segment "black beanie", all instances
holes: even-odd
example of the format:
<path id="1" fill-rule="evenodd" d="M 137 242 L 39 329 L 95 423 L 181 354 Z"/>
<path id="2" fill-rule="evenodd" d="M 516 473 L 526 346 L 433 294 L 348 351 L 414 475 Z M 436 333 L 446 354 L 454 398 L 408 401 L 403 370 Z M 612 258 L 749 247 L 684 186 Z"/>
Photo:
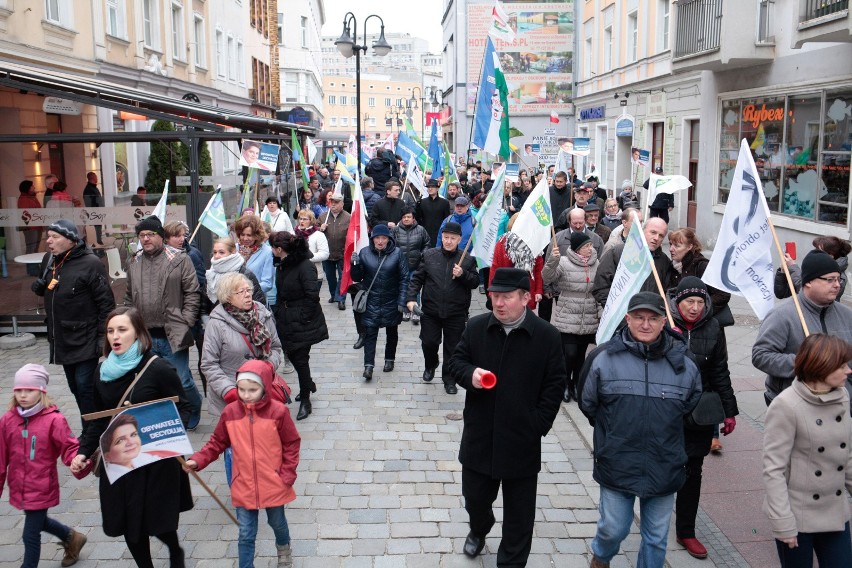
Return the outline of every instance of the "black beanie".
<path id="1" fill-rule="evenodd" d="M 819 250 L 813 250 L 804 257 L 801 265 L 802 281 L 802 285 L 826 274 L 837 273 L 842 273 L 837 262 L 831 255 Z"/>
<path id="2" fill-rule="evenodd" d="M 676 304 L 690 297 L 701 297 L 706 302 L 710 300 L 708 289 L 705 283 L 700 278 L 693 276 L 687 276 L 679 282 L 674 299 Z"/>
<path id="3" fill-rule="evenodd" d="M 80 238 L 77 227 L 70 221 L 65 219 L 59 219 L 48 226 L 48 230 L 56 233 L 68 239 L 76 244 L 80 242 Z"/>
<path id="4" fill-rule="evenodd" d="M 579 250 L 585 243 L 591 240 L 589 236 L 583 232 L 572 232 L 570 236 L 570 246 L 571 250 L 575 252 Z"/>
<path id="5" fill-rule="evenodd" d="M 149 215 L 138 222 L 135 228 L 136 236 L 143 231 L 152 231 L 164 238 L 164 228 L 159 218 L 154 215 Z"/>

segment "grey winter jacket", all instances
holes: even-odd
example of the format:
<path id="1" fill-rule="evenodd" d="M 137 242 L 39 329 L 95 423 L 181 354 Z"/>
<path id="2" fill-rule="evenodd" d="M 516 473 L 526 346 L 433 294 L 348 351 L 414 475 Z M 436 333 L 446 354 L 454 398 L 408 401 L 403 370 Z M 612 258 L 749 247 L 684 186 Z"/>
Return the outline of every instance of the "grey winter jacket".
<path id="1" fill-rule="evenodd" d="M 780 299 L 789 298 L 791 294 L 787 280 L 782 268 L 779 268 L 776 272 L 774 280 L 774 292 L 776 297 Z M 847 280 L 846 272 L 848 268 L 848 257 L 843 256 L 836 259 L 840 269 L 840 289 L 837 296 L 837 300 L 840 301 L 846 288 Z M 796 291 L 799 292 L 802 285 L 801 278 L 801 267 L 797 264 L 793 264 L 789 266 L 790 276 Z"/>
<path id="2" fill-rule="evenodd" d="M 804 332 L 792 299 L 788 298 L 774 307 L 763 321 L 752 349 L 752 363 L 755 368 L 767 373 L 765 398 L 768 403 L 789 386 L 794 378 L 794 362 L 796 353 L 805 337 Z M 838 302 L 833 302 L 827 306 L 820 306 L 810 301 L 802 292 L 798 292 L 798 297 L 805 321 L 811 333 L 824 333 L 839 337 L 852 344 L 852 309 Z M 852 383 L 848 378 L 846 387 L 852 394 Z"/>
<path id="3" fill-rule="evenodd" d="M 592 289 L 598 262 L 596 250 L 592 249 L 592 254 L 587 261 L 569 249 L 558 259 L 549 254 L 542 274 L 544 285 L 555 285 L 558 297 L 554 302 L 553 312 L 551 322 L 561 333 L 581 335 L 596 333 L 600 319 L 600 308 L 592 293 Z"/>
<path id="4" fill-rule="evenodd" d="M 695 363 L 688 357 L 686 344 L 673 332 L 665 329 L 657 341 L 650 346 L 634 341 L 625 327 L 609 341 L 597 347 L 588 357 L 581 373 L 578 389 L 581 410 L 594 426 L 594 462 L 593 477 L 601 486 L 635 495 L 641 498 L 669 495 L 679 490 L 686 478 L 687 455 L 685 450 L 683 418 L 696 407 L 702 392 L 700 373 Z"/>
<path id="5" fill-rule="evenodd" d="M 208 381 L 208 411 L 215 416 L 219 416 L 226 405 L 224 397 L 227 392 L 236 387 L 236 372 L 248 359 L 257 358 L 258 351 L 252 353 L 243 337 L 249 332 L 231 315 L 226 311 L 223 305 L 219 304 L 211 312 L 209 321 L 205 329 L 205 340 L 201 358 L 200 367 Z M 268 359 L 276 369 L 283 362 L 283 351 L 276 329 L 274 315 L 262 304 L 255 302 L 260 318 L 272 338 Z"/>

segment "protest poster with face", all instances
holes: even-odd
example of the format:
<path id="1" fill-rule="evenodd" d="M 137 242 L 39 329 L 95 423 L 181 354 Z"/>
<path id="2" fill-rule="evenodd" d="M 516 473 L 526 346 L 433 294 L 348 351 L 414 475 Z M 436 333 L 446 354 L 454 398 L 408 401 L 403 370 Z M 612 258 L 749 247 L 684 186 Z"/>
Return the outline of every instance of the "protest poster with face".
<path id="1" fill-rule="evenodd" d="M 170 400 L 161 401 L 133 406 L 116 415 L 101 436 L 100 444 L 104 469 L 109 480 L 112 484 L 122 476 L 136 469 L 160 460 L 193 453 L 192 447 L 174 402 Z"/>

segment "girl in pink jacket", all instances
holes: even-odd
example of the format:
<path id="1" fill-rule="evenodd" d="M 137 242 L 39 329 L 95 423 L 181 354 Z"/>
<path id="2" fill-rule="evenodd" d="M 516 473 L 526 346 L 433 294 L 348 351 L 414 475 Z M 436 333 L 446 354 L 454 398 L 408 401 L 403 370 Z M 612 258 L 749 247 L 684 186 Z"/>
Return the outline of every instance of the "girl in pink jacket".
<path id="1" fill-rule="evenodd" d="M 81 549 L 86 542 L 86 536 L 47 516 L 48 508 L 58 505 L 60 493 L 56 461 L 59 457 L 67 467 L 77 454 L 79 442 L 72 434 L 66 419 L 47 395 L 49 373 L 42 365 L 26 364 L 15 373 L 14 392 L 9 411 L 0 418 L 0 492 L 8 480 L 10 505 L 25 512 L 25 523 L 22 537 L 25 548 L 22 568 L 35 568 L 39 562 L 42 530 L 60 538 L 65 551 L 61 566 L 66 567 L 76 563 Z"/>

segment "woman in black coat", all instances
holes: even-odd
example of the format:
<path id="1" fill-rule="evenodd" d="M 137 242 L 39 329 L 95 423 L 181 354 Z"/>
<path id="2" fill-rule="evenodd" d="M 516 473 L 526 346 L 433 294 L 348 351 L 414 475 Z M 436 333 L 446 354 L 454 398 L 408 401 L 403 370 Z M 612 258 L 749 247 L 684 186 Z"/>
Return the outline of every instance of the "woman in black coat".
<path id="1" fill-rule="evenodd" d="M 177 533 L 180 512 L 192 509 L 193 503 L 188 477 L 176 459 L 164 459 L 133 470 L 111 483 L 103 472 L 100 477 L 99 490 L 104 534 L 112 537 L 123 536 L 137 565 L 143 568 L 153 568 L 149 538 L 154 535 L 168 546 L 171 567 L 184 567 L 184 553 L 179 544 Z M 177 406 L 184 424 L 188 421 L 190 410 L 179 376 L 171 364 L 151 353 L 151 338 L 139 312 L 135 308 L 119 307 L 107 317 L 104 350 L 105 359 L 98 367 L 95 388 L 95 406 L 98 411 L 115 409 L 138 373 L 145 369 L 132 389 L 126 400 L 135 405 L 173 396 L 180 397 Z M 93 465 L 89 458 L 98 447 L 100 437 L 110 423 L 109 417 L 88 422 L 80 441 L 80 449 L 71 466 L 72 472 L 78 473 Z"/>
<path id="2" fill-rule="evenodd" d="M 296 398 L 300 403 L 297 420 L 305 419 L 313 412 L 309 395 L 317 390 L 312 378 L 309 364 L 311 346 L 329 338 L 326 322 L 320 303 L 320 296 L 316 269 L 306 239 L 283 231 L 274 233 L 270 239 L 273 254 L 280 259 L 275 275 L 277 298 L 275 307 L 276 327 L 284 350 L 297 372 L 299 381 L 300 393 Z"/>
<path id="3" fill-rule="evenodd" d="M 407 260 L 395 243 L 387 225 L 379 224 L 373 228 L 369 246 L 353 254 L 351 273 L 353 281 L 361 283 L 362 289 L 366 292 L 369 288 L 366 310 L 362 316 L 362 324 L 365 330 L 364 359 L 365 369 L 363 375 L 366 381 L 372 380 L 378 334 L 380 328 L 386 328 L 387 338 L 383 371 L 388 372 L 393 370 L 398 337 L 398 327 L 402 320 L 402 315 L 406 306 L 406 294 L 410 278 Z"/>
<path id="4" fill-rule="evenodd" d="M 702 278 L 709 261 L 702 253 L 702 244 L 698 239 L 693 228 L 684 228 L 669 233 L 670 255 L 675 269 L 672 280 L 672 286 L 677 286 L 682 279 L 691 276 Z M 712 314 L 724 326 L 734 325 L 733 317 L 728 306 L 731 297 L 729 293 L 712 287 L 708 287 L 712 303 Z"/>
<path id="5" fill-rule="evenodd" d="M 701 374 L 703 392 L 714 392 L 719 394 L 725 414 L 723 432 L 727 436 L 735 429 L 738 411 L 736 398 L 731 385 L 726 341 L 724 329 L 712 315 L 712 300 L 707 286 L 698 277 L 688 276 L 683 278 L 677 288 L 669 290 L 668 296 L 673 318 L 684 337 L 695 362 L 698 366 Z M 684 546 L 689 554 L 697 558 L 704 558 L 708 555 L 705 547 L 696 539 L 695 522 L 700 497 L 703 460 L 710 450 L 714 434 L 714 426 L 702 428 L 685 423 L 685 441 L 688 460 L 686 468 L 687 478 L 682 488 L 677 492 L 676 507 L 676 531 L 677 541 Z"/>

